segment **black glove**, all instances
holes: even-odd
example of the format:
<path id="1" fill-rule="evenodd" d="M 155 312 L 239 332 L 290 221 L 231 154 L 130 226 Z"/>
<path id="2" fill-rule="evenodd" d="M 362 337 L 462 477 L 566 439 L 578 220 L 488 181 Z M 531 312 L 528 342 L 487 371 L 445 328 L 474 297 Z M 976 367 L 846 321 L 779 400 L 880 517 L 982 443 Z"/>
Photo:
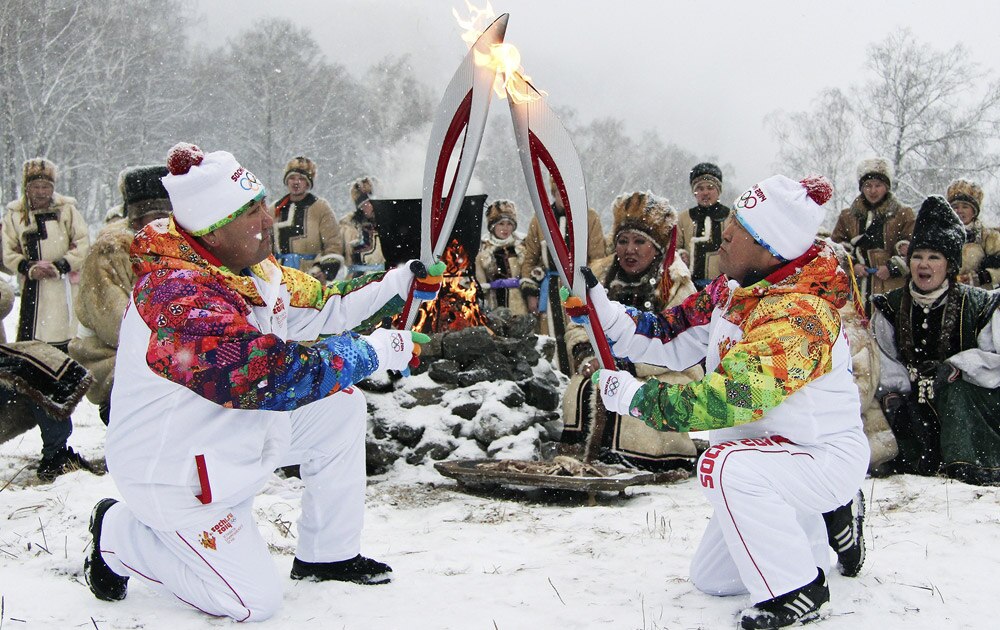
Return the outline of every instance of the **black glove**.
<path id="1" fill-rule="evenodd" d="M 581 266 L 580 269 L 582 275 L 585 281 L 585 283 L 588 289 L 592 289 L 600 283 L 597 278 L 589 267 L 585 266 Z"/>

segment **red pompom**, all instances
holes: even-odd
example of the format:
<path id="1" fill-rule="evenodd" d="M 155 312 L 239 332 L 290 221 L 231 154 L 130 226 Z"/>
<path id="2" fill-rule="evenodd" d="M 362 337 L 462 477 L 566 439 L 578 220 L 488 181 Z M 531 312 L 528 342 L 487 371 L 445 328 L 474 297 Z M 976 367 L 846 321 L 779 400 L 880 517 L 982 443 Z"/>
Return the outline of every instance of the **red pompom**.
<path id="1" fill-rule="evenodd" d="M 818 205 L 822 206 L 832 197 L 833 191 L 832 185 L 828 179 L 821 175 L 815 175 L 804 178 L 800 182 L 807 190 L 807 196 L 814 200 Z"/>
<path id="2" fill-rule="evenodd" d="M 167 160 L 167 165 L 169 172 L 173 175 L 182 175 L 188 173 L 191 167 L 202 163 L 204 156 L 203 151 L 195 145 L 184 142 L 180 142 L 173 146 L 168 153 Z"/>

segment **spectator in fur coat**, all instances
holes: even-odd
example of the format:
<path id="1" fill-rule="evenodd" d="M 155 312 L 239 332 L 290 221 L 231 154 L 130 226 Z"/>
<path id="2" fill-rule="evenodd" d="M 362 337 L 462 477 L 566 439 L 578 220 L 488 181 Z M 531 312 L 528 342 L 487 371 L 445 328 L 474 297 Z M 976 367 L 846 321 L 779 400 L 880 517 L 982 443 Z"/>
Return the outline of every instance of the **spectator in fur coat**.
<path id="1" fill-rule="evenodd" d="M 950 184 L 947 190 L 947 199 L 963 223 L 966 233 L 966 238 L 962 253 L 962 260 L 957 279 L 960 283 L 983 288 L 988 290 L 1000 286 L 1000 231 L 985 227 L 979 219 L 980 209 L 983 199 L 983 190 L 977 183 L 962 179 L 957 179 Z"/>
<path id="2" fill-rule="evenodd" d="M 344 262 L 343 243 L 340 226 L 335 214 L 328 201 L 312 193 L 317 171 L 317 165 L 308 157 L 299 156 L 292 159 L 286 166 L 283 179 L 288 192 L 271 207 L 275 217 L 274 228 L 274 244 L 276 256 L 282 264 L 305 271 L 323 283 L 334 280 Z"/>
<path id="3" fill-rule="evenodd" d="M 39 340 L 52 344 L 64 352 L 77 327 L 72 303 L 77 291 L 76 279 L 89 249 L 88 226 L 76 206 L 76 200 L 54 192 L 57 172 L 55 164 L 43 157 L 25 161 L 23 168 L 23 194 L 20 198 L 8 204 L 2 232 L 4 266 L 17 273 L 21 288 L 21 297 L 17 341 Z"/>
<path id="4" fill-rule="evenodd" d="M 487 208 L 486 215 L 488 234 L 483 240 L 476 258 L 476 278 L 485 294 L 486 308 L 491 309 L 502 307 L 509 308 L 514 315 L 521 315 L 528 312 L 519 288 L 521 261 L 523 257 L 523 234 L 516 233 L 517 223 L 517 211 L 513 202 L 505 199 L 493 201 Z"/>
<path id="5" fill-rule="evenodd" d="M 904 285 L 908 272 L 905 260 L 905 252 L 914 224 L 915 217 L 912 209 L 899 203 L 891 191 L 893 172 L 892 165 L 884 158 L 863 159 L 857 170 L 860 193 L 850 206 L 841 212 L 831 237 L 834 242 L 844 245 L 854 260 L 853 270 L 861 285 L 866 306 L 866 312 L 870 313 L 870 300 L 872 295 L 883 293 Z"/>
<path id="6" fill-rule="evenodd" d="M 78 334 L 69 344 L 69 355 L 88 368 L 94 377 L 94 382 L 87 394 L 88 399 L 98 406 L 101 418 L 107 426 L 110 415 L 110 400 L 120 325 L 136 279 L 129 257 L 129 250 L 136 232 L 152 221 L 170 216 L 171 206 L 167 193 L 160 180 L 167 172 L 166 166 L 140 166 L 124 170 L 119 177 L 119 185 L 125 217 L 111 222 L 101 230 L 83 264 L 80 282 L 80 293 L 75 305 L 76 315 L 80 323 Z"/>

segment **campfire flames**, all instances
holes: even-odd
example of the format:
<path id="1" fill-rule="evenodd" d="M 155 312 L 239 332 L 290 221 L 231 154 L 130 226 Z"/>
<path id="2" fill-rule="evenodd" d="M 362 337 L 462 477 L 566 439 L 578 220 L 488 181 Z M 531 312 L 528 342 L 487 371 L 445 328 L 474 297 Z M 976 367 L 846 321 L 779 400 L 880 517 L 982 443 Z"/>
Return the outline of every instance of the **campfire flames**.
<path id="1" fill-rule="evenodd" d="M 471 261 L 464 248 L 457 240 L 453 239 L 445 250 L 441 260 L 447 265 L 441 289 L 436 300 L 421 304 L 413 329 L 428 334 L 438 332 L 455 331 L 474 326 L 485 326 L 489 322 L 479 305 L 478 294 L 478 285 L 468 272 Z"/>
<path id="2" fill-rule="evenodd" d="M 521 66 L 521 54 L 514 45 L 506 43 L 491 45 L 488 52 L 480 49 L 474 50 L 474 60 L 477 65 L 493 69 L 497 72 L 493 88 L 499 98 L 505 98 L 509 95 L 515 103 L 524 103 L 539 99 L 544 93 L 537 94 L 533 91 L 528 89 L 526 84 L 530 79 Z M 466 20 L 460 17 L 456 9 L 452 8 L 453 16 L 463 30 L 462 38 L 470 48 L 474 45 L 484 30 L 495 21 L 496 15 L 489 1 L 487 0 L 485 7 L 481 9 L 475 7 L 466 0 L 469 16 Z"/>

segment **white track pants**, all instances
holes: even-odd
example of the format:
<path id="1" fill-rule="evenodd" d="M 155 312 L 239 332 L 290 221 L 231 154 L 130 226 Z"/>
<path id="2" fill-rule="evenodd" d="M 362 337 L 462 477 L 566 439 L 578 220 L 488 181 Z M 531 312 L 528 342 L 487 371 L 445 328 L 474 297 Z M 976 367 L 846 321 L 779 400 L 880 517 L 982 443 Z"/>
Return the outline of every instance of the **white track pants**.
<path id="1" fill-rule="evenodd" d="M 817 567 L 828 573 L 830 566 L 830 552 L 822 514 L 847 503 L 860 487 L 868 462 L 867 445 L 857 443 L 864 436 L 848 436 L 839 443 L 813 447 L 798 446 L 778 437 L 722 442 L 708 449 L 700 458 L 698 469 L 702 490 L 713 506 L 714 513 L 692 562 L 691 579 L 697 588 L 712 595 L 731 595 L 749 592 L 755 602 L 771 599 L 805 585 L 815 579 Z"/>
<path id="2" fill-rule="evenodd" d="M 114 572 L 138 579 L 208 614 L 230 617 L 238 621 L 260 621 L 273 615 L 280 608 L 283 583 L 253 518 L 253 498 L 236 505 L 209 504 L 203 524 L 178 531 L 153 530 L 137 520 L 124 502 L 114 505 L 104 517 L 101 545 L 102 556 Z M 332 562 L 351 558 L 359 553 L 365 493 L 365 400 L 358 390 L 348 396 L 334 395 L 291 412 L 291 445 L 281 465 L 300 463 L 304 488 L 301 516 L 297 524 L 299 537 L 297 557 L 306 562 Z"/>

